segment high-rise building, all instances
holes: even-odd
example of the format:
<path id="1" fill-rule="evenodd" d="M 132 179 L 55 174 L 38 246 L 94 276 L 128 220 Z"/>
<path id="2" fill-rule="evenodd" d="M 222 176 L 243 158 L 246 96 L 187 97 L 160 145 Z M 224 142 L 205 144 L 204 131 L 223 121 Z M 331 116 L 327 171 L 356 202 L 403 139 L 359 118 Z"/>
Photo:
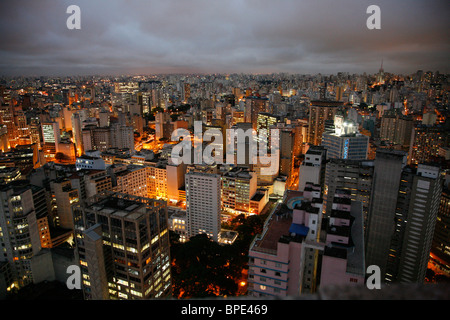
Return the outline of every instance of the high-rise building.
<path id="1" fill-rule="evenodd" d="M 33 259 L 34 255 L 38 254 L 42 248 L 41 239 L 45 245 L 48 238 L 48 224 L 44 223 L 47 216 L 47 205 L 45 199 L 45 193 L 43 189 L 36 186 L 30 185 L 28 181 L 24 180 L 20 181 L 14 181 L 2 186 L 0 190 L 0 242 L 2 250 L 2 254 L 0 257 L 0 262 L 6 261 L 10 266 L 15 286 L 20 288 L 34 282 L 33 271 Z M 47 229 L 40 230 L 40 227 Z"/>
<path id="2" fill-rule="evenodd" d="M 331 159 L 326 163 L 324 194 L 324 202 L 325 214 L 328 218 L 332 210 L 333 199 L 334 199 L 336 193 L 343 191 L 349 191 L 349 198 L 353 201 L 360 201 L 363 209 L 364 226 L 366 225 L 370 200 L 372 185 L 374 166 L 374 161 Z"/>
<path id="3" fill-rule="evenodd" d="M 257 189 L 257 178 L 255 172 L 253 172 L 241 167 L 235 167 L 222 175 L 221 193 L 222 207 L 224 210 L 235 214 L 250 214 L 250 203 L 252 198 L 255 194 Z"/>
<path id="4" fill-rule="evenodd" d="M 384 149 L 378 149 L 376 155 L 374 169 L 373 183 L 369 208 L 369 213 L 367 226 L 366 249 L 366 265 L 376 265 L 380 267 L 383 275 L 386 269 L 386 264 L 391 236 L 395 227 L 394 220 L 402 171 L 406 164 L 407 160 L 407 156 L 406 152 Z"/>
<path id="5" fill-rule="evenodd" d="M 322 135 L 325 130 L 325 126 L 326 120 L 334 120 L 334 117 L 339 109 L 342 105 L 342 102 L 336 101 L 312 101 L 309 107 L 308 135 L 308 143 L 315 145 L 320 145 L 322 142 Z"/>
<path id="6" fill-rule="evenodd" d="M 82 155 L 84 153 L 83 140 L 83 136 L 80 115 L 76 112 L 74 113 L 73 113 L 71 117 L 72 127 L 72 133 L 78 156 Z"/>
<path id="7" fill-rule="evenodd" d="M 73 221 L 72 208 L 79 200 L 79 195 L 78 190 L 73 187 L 70 180 L 64 178 L 49 182 L 52 193 L 52 199 L 53 203 L 52 206 L 54 210 L 53 214 L 57 216 L 57 225 L 62 228 L 67 229 L 73 229 Z"/>
<path id="8" fill-rule="evenodd" d="M 445 269 L 450 272 L 450 216 L 450 190 L 447 188 L 443 188 L 438 213 L 435 229 L 431 251 L 434 257 L 433 258 L 437 260 L 441 266 L 446 266 Z"/>
<path id="9" fill-rule="evenodd" d="M 406 167 L 402 173 L 395 215 L 395 228 L 392 235 L 387 259 L 385 275 L 385 280 L 389 282 L 398 282 L 407 283 L 411 282 L 424 283 L 433 238 L 441 194 L 442 186 L 439 167 L 423 165 L 419 164 L 417 169 Z"/>
<path id="10" fill-rule="evenodd" d="M 186 200 L 186 207 L 188 230 L 189 238 L 198 234 L 206 234 L 216 242 L 220 241 L 219 236 L 221 228 L 221 179 L 220 175 L 212 172 L 212 170 L 194 169 L 187 172 L 185 176 Z"/>
<path id="11" fill-rule="evenodd" d="M 427 162 L 432 161 L 437 157 L 439 157 L 439 151 L 440 147 L 446 147 L 450 141 L 450 135 L 448 131 L 444 127 L 438 126 L 432 126 L 418 125 L 414 128 L 413 137 L 411 141 L 409 153 L 409 163 L 412 164 L 424 163 Z"/>
<path id="12" fill-rule="evenodd" d="M 128 149 L 132 155 L 135 151 L 134 146 L 134 134 L 133 127 L 122 125 L 115 123 L 107 127 L 98 127 L 94 125 L 87 125 L 82 131 L 83 147 L 84 151 L 95 150 L 105 151 L 111 148 Z"/>
<path id="13" fill-rule="evenodd" d="M 380 139 L 388 141 L 392 143 L 399 144 L 403 146 L 409 146 L 411 141 L 414 124 L 412 117 L 408 116 L 389 114 L 385 113 L 381 119 L 380 135 Z"/>
<path id="14" fill-rule="evenodd" d="M 332 159 L 367 160 L 369 141 L 369 137 L 359 133 L 357 126 L 351 121 L 344 121 L 343 116 L 335 116 L 334 124 L 335 128 L 333 132 L 328 131 L 323 133 L 322 138 L 322 146 L 327 149 L 327 158 Z"/>
<path id="15" fill-rule="evenodd" d="M 171 278 L 168 222 L 166 202 L 162 201 L 123 194 L 106 192 L 95 196 L 85 203 L 74 208 L 76 256 L 80 264 L 82 276 L 82 287 L 84 298 L 88 300 L 165 298 L 171 296 Z"/>
<path id="16" fill-rule="evenodd" d="M 389 282 L 423 282 L 425 276 L 438 209 L 441 192 L 441 182 L 439 168 L 431 166 L 419 165 L 417 169 L 406 167 L 406 152 L 383 149 L 377 151 L 375 162 L 372 191 L 369 209 L 366 244 L 366 265 L 377 265 L 380 269 L 383 280 Z"/>
<path id="17" fill-rule="evenodd" d="M 142 166 L 130 164 L 128 165 L 121 165 L 115 170 L 111 170 L 113 177 L 114 182 L 113 187 L 113 191 L 120 193 L 124 193 L 141 197 L 147 197 L 147 179 L 146 175 L 147 171 L 145 166 Z"/>
<path id="18" fill-rule="evenodd" d="M 311 146 L 305 154 L 305 158 L 301 165 L 299 169 L 299 175 L 298 190 L 303 191 L 305 187 L 306 183 L 311 182 L 309 183 L 318 184 L 322 186 L 325 178 L 326 160 L 326 156 L 327 150 L 320 146 Z"/>
<path id="19" fill-rule="evenodd" d="M 257 124 L 258 114 L 263 112 L 267 112 L 268 105 L 269 101 L 268 98 L 264 97 L 252 96 L 249 96 L 245 97 L 245 121 L 251 123 L 252 127 L 255 131 L 257 128 Z"/>

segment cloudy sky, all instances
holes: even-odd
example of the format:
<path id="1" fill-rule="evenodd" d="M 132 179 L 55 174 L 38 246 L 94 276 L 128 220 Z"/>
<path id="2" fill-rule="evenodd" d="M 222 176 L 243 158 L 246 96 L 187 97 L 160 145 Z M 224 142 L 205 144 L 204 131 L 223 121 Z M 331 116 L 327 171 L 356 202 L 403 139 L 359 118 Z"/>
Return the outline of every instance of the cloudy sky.
<path id="1" fill-rule="evenodd" d="M 419 69 L 444 72 L 449 72 L 450 40 L 450 5 L 448 0 L 216 0 L 41 0 L 0 0 L 0 74 L 11 75 L 131 74 L 168 73 L 241 73 L 266 73 L 277 72 L 300 73 L 335 73 L 339 71 L 376 73 L 383 58 L 385 72 L 412 73 Z M 366 27 L 367 7 L 374 4 L 381 8 L 381 30 L 370 30 Z M 81 30 L 70 30 L 66 27 L 67 7 L 73 4 L 81 8 Z"/>

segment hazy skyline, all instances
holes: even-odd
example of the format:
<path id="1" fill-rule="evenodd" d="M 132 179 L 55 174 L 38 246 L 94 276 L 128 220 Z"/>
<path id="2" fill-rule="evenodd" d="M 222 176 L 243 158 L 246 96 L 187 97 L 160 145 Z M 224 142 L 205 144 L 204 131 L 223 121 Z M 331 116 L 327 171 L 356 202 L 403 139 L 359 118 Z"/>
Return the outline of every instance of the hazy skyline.
<path id="1" fill-rule="evenodd" d="M 104 74 L 208 73 L 335 73 L 340 71 L 355 73 L 376 73 L 383 58 L 385 72 L 410 74 L 418 70 L 449 72 L 448 59 L 450 52 L 450 24 L 448 20 L 450 9 L 447 1 L 433 0 L 366 1 L 333 0 L 310 1 L 292 0 L 270 1 L 263 0 L 231 1 L 200 0 L 128 1 L 110 0 L 28 1 L 1 0 L 0 5 L 0 75 L 57 75 Z M 81 7 L 81 30 L 70 30 L 66 28 L 67 7 L 73 4 Z M 381 30 L 370 30 L 366 28 L 367 7 L 374 4 L 381 8 Z"/>

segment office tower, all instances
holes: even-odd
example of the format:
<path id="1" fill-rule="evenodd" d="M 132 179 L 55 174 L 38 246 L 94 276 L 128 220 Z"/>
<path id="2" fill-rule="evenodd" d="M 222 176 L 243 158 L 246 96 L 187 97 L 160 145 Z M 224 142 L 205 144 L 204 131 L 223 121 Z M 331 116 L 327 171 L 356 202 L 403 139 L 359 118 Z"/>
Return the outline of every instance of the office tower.
<path id="1" fill-rule="evenodd" d="M 257 147 L 257 136 L 252 134 L 257 132 L 252 129 L 252 124 L 247 122 L 240 122 L 230 128 L 238 133 L 241 132 L 245 136 L 245 140 L 240 140 L 235 136 L 233 142 L 227 134 L 226 141 L 226 154 L 227 160 L 231 155 L 234 157 L 233 163 L 239 166 L 248 168 L 253 171 L 253 160 L 251 152 L 252 145 Z M 233 144 L 233 148 L 229 147 Z M 232 154 L 231 150 L 235 151 Z"/>
<path id="2" fill-rule="evenodd" d="M 53 210 L 53 214 L 57 216 L 57 221 L 56 225 L 62 228 L 67 229 L 73 229 L 73 223 L 72 208 L 79 200 L 79 194 L 77 189 L 73 188 L 70 180 L 64 178 L 57 180 L 50 182 L 50 187 L 52 192 Z"/>
<path id="3" fill-rule="evenodd" d="M 305 158 L 301 165 L 299 169 L 299 175 L 298 190 L 303 191 L 305 187 L 306 183 L 310 182 L 314 184 L 318 184 L 322 186 L 324 182 L 325 177 L 326 161 L 326 156 L 327 150 L 320 146 L 311 146 L 305 154 Z"/>
<path id="4" fill-rule="evenodd" d="M 268 98 L 255 96 L 249 96 L 245 97 L 245 122 L 248 122 L 252 124 L 252 127 L 255 131 L 257 128 L 257 122 L 258 114 L 262 112 L 267 112 L 268 104 L 269 101 Z"/>
<path id="5" fill-rule="evenodd" d="M 82 129 L 82 133 L 83 145 L 84 152 L 88 151 L 93 150 L 105 151 L 110 148 L 113 147 L 110 128 L 106 127 L 99 128 L 99 127 L 89 125 Z"/>
<path id="6" fill-rule="evenodd" d="M 150 165 L 145 167 L 146 171 L 147 181 L 147 197 L 155 199 L 162 199 L 166 200 L 168 195 L 168 185 L 167 168 L 165 164 L 161 163 L 157 163 L 154 165 Z"/>
<path id="7" fill-rule="evenodd" d="M 419 164 L 417 169 L 405 168 L 402 174 L 398 196 L 397 205 L 395 215 L 395 229 L 391 236 L 391 241 L 386 265 L 385 280 L 389 282 L 398 282 L 407 283 L 411 282 L 424 283 L 433 238 L 441 194 L 442 188 L 442 181 L 440 175 L 440 169 L 437 167 Z"/>
<path id="8" fill-rule="evenodd" d="M 142 136 L 144 132 L 144 119 L 141 115 L 135 114 L 133 114 L 132 117 L 132 126 L 135 132 L 139 133 L 140 136 Z"/>
<path id="9" fill-rule="evenodd" d="M 280 117 L 266 112 L 262 112 L 257 114 L 257 121 L 256 132 L 259 137 L 261 130 L 265 130 L 267 133 L 268 141 L 270 141 L 270 130 L 271 128 L 275 128 L 277 123 L 280 121 Z"/>
<path id="10" fill-rule="evenodd" d="M 169 140 L 171 136 L 170 123 L 170 117 L 169 113 L 165 112 L 157 112 L 155 116 L 155 139 L 160 139 L 164 137 L 169 138 Z"/>
<path id="11" fill-rule="evenodd" d="M 438 212 L 434 235 L 432 245 L 431 251 L 433 258 L 437 260 L 440 265 L 446 266 L 450 266 L 450 191 L 448 187 L 444 187 L 441 196 Z M 447 271 L 450 268 L 446 267 Z"/>
<path id="12" fill-rule="evenodd" d="M 366 265 L 376 265 L 380 267 L 383 282 L 423 282 L 425 275 L 438 208 L 441 191 L 441 183 L 439 169 L 431 166 L 419 165 L 417 169 L 406 167 L 406 152 L 382 149 L 377 151 L 375 163 L 372 192 L 369 209 L 366 244 Z"/>
<path id="13" fill-rule="evenodd" d="M 311 101 L 311 105 L 309 107 L 308 135 L 308 143 L 315 145 L 320 145 L 322 141 L 322 135 L 325 130 L 325 124 L 326 120 L 334 120 L 334 117 L 339 109 L 342 105 L 342 102 L 324 101 Z"/>
<path id="14" fill-rule="evenodd" d="M 111 148 L 128 149 L 132 155 L 135 151 L 134 146 L 134 132 L 132 127 L 122 125 L 115 123 L 107 127 L 98 127 L 94 125 L 89 125 L 82 129 L 83 148 L 85 152 L 91 150 L 105 151 Z"/>
<path id="15" fill-rule="evenodd" d="M 180 189 L 184 187 L 185 181 L 185 177 L 186 165 L 184 164 L 175 165 L 171 163 L 166 164 L 167 186 L 167 200 L 172 203 L 177 203 L 184 200 L 180 196 Z"/>
<path id="16" fill-rule="evenodd" d="M 189 100 L 191 95 L 191 91 L 190 84 L 188 83 L 183 83 L 182 88 L 181 86 L 182 92 L 182 101 L 185 103 Z"/>
<path id="17" fill-rule="evenodd" d="M 326 229 L 326 234 L 325 247 L 323 251 L 320 278 L 320 286 L 324 287 L 332 285 L 356 285 L 360 286 L 364 285 L 366 271 L 364 257 L 364 237 L 362 204 L 358 201 L 351 201 L 349 191 L 341 191 L 337 190 L 334 197 L 332 208 Z"/>
<path id="18" fill-rule="evenodd" d="M 9 150 L 10 148 L 10 144 L 8 140 L 8 134 L 6 125 L 1 124 L 0 127 L 0 150 L 1 152 L 5 152 Z"/>
<path id="19" fill-rule="evenodd" d="M 327 151 L 327 159 L 338 159 L 361 160 L 367 159 L 369 140 L 368 136 L 360 134 L 355 123 L 348 121 L 344 121 L 343 116 L 335 116 L 334 125 L 334 131 L 324 132 L 322 136 L 322 145 Z"/>
<path id="20" fill-rule="evenodd" d="M 287 176 L 289 181 L 292 175 L 293 176 L 294 155 L 293 155 L 295 143 L 295 133 L 293 129 L 280 129 L 280 165 L 279 174 Z"/>
<path id="21" fill-rule="evenodd" d="M 422 163 L 431 161 L 439 156 L 439 148 L 447 146 L 450 141 L 450 135 L 448 131 L 444 127 L 440 126 L 432 126 L 418 125 L 414 128 L 413 137 L 411 141 L 409 153 L 409 164 L 415 164 Z"/>
<path id="22" fill-rule="evenodd" d="M 287 296 L 296 296 L 302 293 L 314 292 L 316 281 L 316 270 L 320 250 L 324 247 L 317 242 L 320 223 L 322 207 L 320 200 L 320 187 L 307 184 L 305 192 L 286 190 L 282 202 L 279 202 L 266 220 L 262 234 L 256 236 L 250 245 L 249 258 L 248 295 L 254 297 Z"/>
<path id="23" fill-rule="evenodd" d="M 5 104 L 1 104 L 0 107 L 0 118 L 1 124 L 7 126 L 8 141 L 10 141 L 10 148 L 15 147 L 15 132 L 14 111 L 12 105 Z"/>
<path id="24" fill-rule="evenodd" d="M 385 268 L 390 242 L 390 235 L 392 235 L 395 226 L 394 220 L 402 171 L 406 165 L 407 155 L 405 152 L 385 149 L 378 149 L 374 163 L 374 168 L 373 183 L 369 208 L 369 213 L 367 226 L 366 249 L 366 266 L 375 265 L 379 266 L 384 277 Z"/>
<path id="25" fill-rule="evenodd" d="M 245 122 L 245 113 L 244 111 L 240 111 L 235 108 L 232 108 L 231 112 L 231 116 L 230 121 L 228 121 L 230 128 L 238 123 L 242 123 Z"/>
<path id="26" fill-rule="evenodd" d="M 336 193 L 343 191 L 348 191 L 350 200 L 361 202 L 363 210 L 364 225 L 366 225 L 370 200 L 372 185 L 374 166 L 374 161 L 362 161 L 335 159 L 330 159 L 326 164 L 324 194 L 324 202 L 325 214 L 328 218 L 331 214 L 333 201 Z"/>
<path id="27" fill-rule="evenodd" d="M 32 143 L 30 135 L 30 128 L 27 119 L 26 115 L 22 109 L 21 108 L 17 108 L 14 112 L 14 119 L 16 131 L 15 135 L 16 143 L 20 145 L 24 145 Z"/>
<path id="28" fill-rule="evenodd" d="M 42 134 L 41 125 L 39 121 L 39 118 L 35 117 L 31 117 L 30 120 L 29 126 L 30 130 L 30 134 L 31 144 L 35 144 L 37 145 L 37 149 L 40 150 L 42 145 L 41 138 Z"/>
<path id="29" fill-rule="evenodd" d="M 95 196 L 84 203 L 74 208 L 75 231 L 74 236 L 76 247 L 75 253 L 80 265 L 82 276 L 82 288 L 85 299 L 90 300 L 121 299 L 139 299 L 162 298 L 171 296 L 171 281 L 169 239 L 167 209 L 165 202 L 161 201 L 124 194 L 107 192 Z"/>
<path id="30" fill-rule="evenodd" d="M 29 181 L 24 180 L 22 181 L 14 181 L 0 187 L 0 242 L 2 250 L 2 255 L 0 255 L 0 262 L 6 261 L 11 269 L 12 274 L 15 286 L 20 288 L 33 282 L 33 256 L 39 253 L 41 249 L 41 237 L 48 235 L 48 229 L 40 231 L 39 227 L 44 227 L 47 214 L 47 206 L 45 200 L 45 191 L 41 188 L 29 184 Z"/>
<path id="31" fill-rule="evenodd" d="M 44 123 L 42 124 L 42 128 L 43 140 L 44 144 L 55 144 L 59 143 L 60 139 L 60 134 L 59 123 L 57 122 L 53 122 L 49 123 Z"/>
<path id="32" fill-rule="evenodd" d="M 113 191 L 120 193 L 123 193 L 133 195 L 140 197 L 147 197 L 147 179 L 146 174 L 147 172 L 146 167 L 138 165 L 128 164 L 130 165 L 118 165 L 117 169 L 111 170 L 111 166 L 108 170 L 112 173 L 114 183 L 113 184 Z"/>
<path id="33" fill-rule="evenodd" d="M 198 234 L 206 234 L 217 243 L 220 239 L 219 238 L 221 218 L 221 184 L 220 175 L 211 172 L 211 170 L 204 169 L 200 170 L 194 169 L 187 172 L 185 176 L 186 200 L 186 208 L 188 228 L 188 232 L 189 238 Z"/>
<path id="34" fill-rule="evenodd" d="M 250 212 L 250 204 L 251 198 L 255 195 L 257 188 L 257 177 L 255 173 L 244 168 L 239 167 L 235 167 L 223 174 L 221 179 L 222 194 L 221 192 L 222 208 L 226 211 L 235 214 L 244 214 L 248 215 Z"/>
<path id="35" fill-rule="evenodd" d="M 381 119 L 380 136 L 381 140 L 389 141 L 389 142 L 406 146 L 410 145 L 414 124 L 413 119 L 409 116 L 405 116 L 385 113 Z"/>
<path id="36" fill-rule="evenodd" d="M 134 146 L 134 132 L 133 127 L 129 126 L 116 124 L 112 124 L 110 127 L 111 131 L 111 143 L 112 147 L 116 147 L 120 149 L 129 149 L 132 155 L 135 151 Z"/>
<path id="37" fill-rule="evenodd" d="M 41 127 L 42 129 L 43 142 L 44 156 L 47 161 L 53 161 L 55 155 L 57 151 L 57 146 L 60 141 L 60 131 L 58 122 L 53 122 L 49 123 L 42 123 Z"/>
<path id="38" fill-rule="evenodd" d="M 98 115 L 99 123 L 99 127 L 109 127 L 110 123 L 110 112 L 109 112 L 105 110 L 101 110 Z"/>
<path id="39" fill-rule="evenodd" d="M 226 161 L 226 141 L 227 137 L 225 124 L 218 121 L 213 121 L 217 119 L 213 119 L 210 125 L 203 125 L 203 142 L 204 146 L 203 150 L 208 157 L 212 157 L 208 161 L 212 163 L 222 163 Z M 205 152 L 205 148 L 208 148 L 209 152 Z M 205 135 L 206 130 L 209 132 Z M 205 159 L 202 160 L 205 161 Z"/>
<path id="40" fill-rule="evenodd" d="M 76 148 L 78 157 L 84 153 L 83 142 L 83 136 L 81 124 L 81 119 L 79 113 L 75 112 L 76 113 L 73 113 L 71 117 L 72 127 L 72 134 Z"/>
<path id="41" fill-rule="evenodd" d="M 84 190 L 84 197 L 80 195 L 80 201 L 84 201 L 84 200 L 94 196 L 94 195 L 99 194 L 105 191 L 112 191 L 112 181 L 111 177 L 106 170 L 85 170 L 82 177 Z"/>

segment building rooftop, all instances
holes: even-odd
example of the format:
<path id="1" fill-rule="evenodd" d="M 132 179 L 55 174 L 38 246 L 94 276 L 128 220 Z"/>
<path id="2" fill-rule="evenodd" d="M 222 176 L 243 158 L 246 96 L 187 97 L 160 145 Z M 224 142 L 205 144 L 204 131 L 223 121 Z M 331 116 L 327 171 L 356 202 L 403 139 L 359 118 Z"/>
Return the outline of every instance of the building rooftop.
<path id="1" fill-rule="evenodd" d="M 145 214 L 147 210 L 147 207 L 145 203 L 136 200 L 128 199 L 116 196 L 113 194 L 100 199 L 100 200 L 93 203 L 87 207 L 87 208 L 95 211 L 122 218 L 125 218 L 133 220 L 139 219 L 142 214 Z"/>

